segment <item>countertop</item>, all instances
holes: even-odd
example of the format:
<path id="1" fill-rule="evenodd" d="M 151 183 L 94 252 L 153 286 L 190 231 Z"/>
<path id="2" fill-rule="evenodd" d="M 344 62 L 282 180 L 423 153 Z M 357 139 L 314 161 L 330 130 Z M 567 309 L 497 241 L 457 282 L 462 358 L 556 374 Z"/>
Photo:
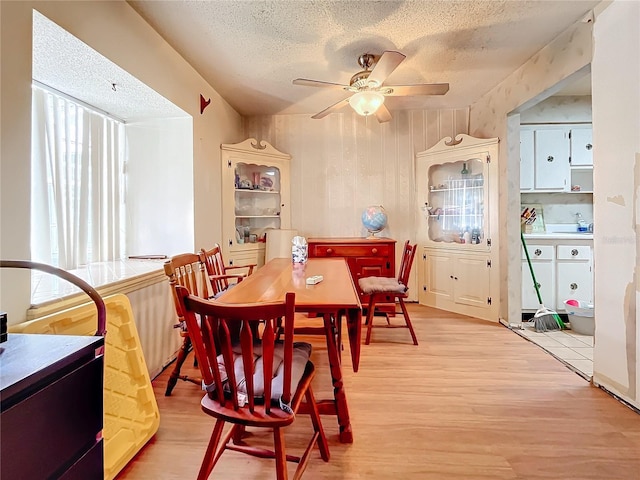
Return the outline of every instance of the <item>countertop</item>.
<path id="1" fill-rule="evenodd" d="M 538 240 L 593 240 L 593 233 L 565 233 L 552 232 L 548 233 L 538 233 L 524 234 L 525 239 Z"/>

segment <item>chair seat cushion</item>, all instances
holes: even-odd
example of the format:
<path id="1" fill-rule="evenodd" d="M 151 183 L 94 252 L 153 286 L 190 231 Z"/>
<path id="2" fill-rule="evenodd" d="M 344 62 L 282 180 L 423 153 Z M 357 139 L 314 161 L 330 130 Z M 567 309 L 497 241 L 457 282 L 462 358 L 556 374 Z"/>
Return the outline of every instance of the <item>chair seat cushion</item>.
<path id="1" fill-rule="evenodd" d="M 304 342 L 294 342 L 293 347 L 292 372 L 291 375 L 291 394 L 295 394 L 298 385 L 304 373 L 307 363 L 309 360 L 312 348 L 311 344 Z M 284 364 L 283 366 L 284 353 L 283 344 L 275 344 L 273 364 L 273 373 L 271 399 L 273 401 L 278 402 L 284 391 Z M 254 373 L 253 377 L 254 387 L 254 397 L 259 398 L 264 397 L 263 364 L 262 349 L 260 343 L 254 346 Z M 246 393 L 245 384 L 245 377 L 240 344 L 233 346 L 234 354 L 234 372 L 239 391 Z M 220 354 L 217 358 L 219 371 L 221 375 L 222 382 L 226 383 L 228 379 L 223 357 Z"/>
<path id="2" fill-rule="evenodd" d="M 405 293 L 408 289 L 406 286 L 398 282 L 397 278 L 387 277 L 375 277 L 370 277 L 360 278 L 358 282 L 361 290 L 365 294 L 369 294 L 386 292 L 397 293 Z"/>

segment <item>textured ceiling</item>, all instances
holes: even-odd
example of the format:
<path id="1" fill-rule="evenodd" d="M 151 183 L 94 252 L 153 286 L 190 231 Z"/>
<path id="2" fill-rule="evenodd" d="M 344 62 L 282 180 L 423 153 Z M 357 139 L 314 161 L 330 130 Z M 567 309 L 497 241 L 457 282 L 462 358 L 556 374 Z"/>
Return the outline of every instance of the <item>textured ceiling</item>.
<path id="1" fill-rule="evenodd" d="M 188 115 L 172 103 L 56 24 L 34 10 L 33 23 L 33 79 L 45 85 L 98 108 L 125 121 L 132 121 L 139 118 L 162 117 L 177 117 Z"/>
<path id="2" fill-rule="evenodd" d="M 566 0 L 562 1 L 489 0 L 327 1 L 231 1 L 227 0 L 187 1 L 129 0 L 129 4 L 183 56 L 242 115 L 289 113 L 315 113 L 349 95 L 342 91 L 292 85 L 292 79 L 300 77 L 348 84 L 350 77 L 360 69 L 356 59 L 363 53 L 381 54 L 385 50 L 398 50 L 408 57 L 388 79 L 387 84 L 450 83 L 450 90 L 445 96 L 388 98 L 386 103 L 390 109 L 413 108 L 464 107 L 477 100 L 573 23 L 583 18 L 599 1 Z"/>
<path id="3" fill-rule="evenodd" d="M 429 0 L 387 1 L 348 0 L 336 1 L 310 0 L 276 1 L 216 0 L 200 1 L 128 0 L 129 4 L 175 49 L 240 113 L 246 115 L 289 113 L 313 114 L 348 96 L 344 91 L 291 85 L 297 77 L 347 84 L 351 76 L 360 70 L 356 59 L 363 53 L 381 54 L 385 50 L 397 50 L 408 56 L 387 80 L 386 84 L 449 83 L 451 88 L 445 96 L 390 97 L 384 102 L 390 110 L 405 108 L 452 108 L 468 106 L 492 88 L 573 23 L 583 18 L 599 1 L 575 0 L 492 0 L 456 1 Z M 89 47 L 38 13 L 34 11 L 34 79 L 127 120 L 152 116 L 183 116 L 184 112 Z"/>

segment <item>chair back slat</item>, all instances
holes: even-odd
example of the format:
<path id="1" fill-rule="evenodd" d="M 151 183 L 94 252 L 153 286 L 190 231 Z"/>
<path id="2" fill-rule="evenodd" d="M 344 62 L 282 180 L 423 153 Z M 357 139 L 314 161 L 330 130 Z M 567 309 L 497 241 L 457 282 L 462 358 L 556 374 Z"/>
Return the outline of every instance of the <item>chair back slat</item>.
<path id="1" fill-rule="evenodd" d="M 288 404 L 292 396 L 291 388 L 293 349 L 293 330 L 295 297 L 295 293 L 287 293 L 285 301 L 253 304 L 227 304 L 203 299 L 191 294 L 185 287 L 177 285 L 176 294 L 181 303 L 184 315 L 194 347 L 198 355 L 200 368 L 211 399 L 217 400 L 223 407 L 227 401 L 237 410 L 244 407 L 238 400 L 238 394 L 246 395 L 246 408 L 251 415 L 255 412 L 256 400 L 264 396 L 265 410 L 267 414 L 271 408 L 273 368 L 276 347 L 283 349 L 284 380 L 282 401 Z M 275 326 L 278 319 L 283 319 L 285 334 L 280 341 L 276 341 Z M 262 357 L 262 376 L 253 378 L 257 371 L 255 359 L 258 355 Z M 224 365 L 223 373 L 228 379 L 225 383 L 220 371 L 218 359 L 219 354 L 223 357 Z M 257 327 L 263 320 L 265 324 L 261 339 L 256 338 Z M 257 390 L 258 383 L 264 386 L 264 394 Z M 239 354 L 243 358 L 234 362 Z M 196 315 L 201 319 L 199 325 Z M 238 365 L 242 365 L 241 372 Z"/>
<path id="2" fill-rule="evenodd" d="M 401 262 L 398 275 L 398 282 L 408 287 L 408 282 L 414 258 L 416 251 L 416 245 L 411 246 L 408 240 L 404 244 Z"/>
<path id="3" fill-rule="evenodd" d="M 177 297 L 175 287 L 179 285 L 187 289 L 191 294 L 199 296 L 207 296 L 205 283 L 202 283 L 204 273 L 200 262 L 200 258 L 197 254 L 189 253 L 185 253 L 174 256 L 164 263 L 164 271 L 169 280 L 176 310 L 179 321 L 183 321 L 183 316 L 180 302 Z M 200 287 L 201 282 L 202 284 L 202 289 Z"/>
<path id="4" fill-rule="evenodd" d="M 242 363 L 245 382 L 244 386 L 246 393 L 249 406 L 249 410 L 253 413 L 255 409 L 255 404 L 254 399 L 255 395 L 254 384 L 254 347 L 253 349 L 254 340 L 250 324 L 245 320 L 241 320 L 240 335 L 240 345 L 243 353 L 242 356 Z M 236 379 L 235 385 L 241 386 L 238 379 Z"/>
<path id="5" fill-rule="evenodd" d="M 264 379 L 273 378 L 273 365 L 275 337 L 274 321 L 273 319 L 265 320 L 265 327 L 262 336 L 263 359 Z M 264 394 L 265 398 L 271 398 L 272 390 L 271 382 L 265 382 L 264 387 Z M 270 410 L 270 405 L 267 405 L 267 414 Z"/>
<path id="6" fill-rule="evenodd" d="M 216 243 L 211 249 L 207 250 L 203 248 L 200 252 L 207 274 L 211 279 L 211 282 L 214 294 L 219 293 L 225 290 L 229 287 L 229 283 L 228 278 L 220 277 L 226 275 L 225 265 L 222 256 L 222 251 L 220 245 Z M 217 276 L 219 278 L 212 278 Z"/>

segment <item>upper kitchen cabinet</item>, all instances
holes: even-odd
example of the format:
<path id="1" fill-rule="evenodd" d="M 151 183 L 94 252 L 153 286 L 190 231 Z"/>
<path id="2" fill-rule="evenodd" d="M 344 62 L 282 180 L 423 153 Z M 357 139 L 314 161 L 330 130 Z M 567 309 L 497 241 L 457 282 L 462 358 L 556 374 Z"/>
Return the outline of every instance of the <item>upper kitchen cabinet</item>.
<path id="1" fill-rule="evenodd" d="M 578 126 L 572 127 L 570 134 L 571 156 L 571 167 L 588 166 L 593 167 L 592 138 L 592 125 L 584 125 L 579 127 Z"/>
<path id="2" fill-rule="evenodd" d="M 498 204 L 498 138 L 480 139 L 460 134 L 453 141 L 448 136 L 430 149 L 416 155 L 416 169 L 417 197 L 421 213 L 418 228 L 419 252 L 418 256 L 419 302 L 429 306 L 489 320 L 498 321 L 499 289 L 497 258 L 498 248 L 491 240 L 497 238 Z"/>
<path id="3" fill-rule="evenodd" d="M 265 253 L 265 234 L 268 229 L 290 229 L 290 155 L 281 152 L 265 141 L 257 142 L 254 138 L 249 138 L 239 144 L 221 144 L 222 168 L 222 203 L 223 207 L 222 224 L 223 236 L 222 247 L 227 262 L 232 265 L 255 264 L 259 267 L 264 265 Z"/>
<path id="4" fill-rule="evenodd" d="M 593 188 L 592 173 L 593 160 L 592 155 L 591 125 L 570 125 L 525 125 L 521 127 L 520 138 L 520 184 L 521 192 L 591 192 Z"/>

